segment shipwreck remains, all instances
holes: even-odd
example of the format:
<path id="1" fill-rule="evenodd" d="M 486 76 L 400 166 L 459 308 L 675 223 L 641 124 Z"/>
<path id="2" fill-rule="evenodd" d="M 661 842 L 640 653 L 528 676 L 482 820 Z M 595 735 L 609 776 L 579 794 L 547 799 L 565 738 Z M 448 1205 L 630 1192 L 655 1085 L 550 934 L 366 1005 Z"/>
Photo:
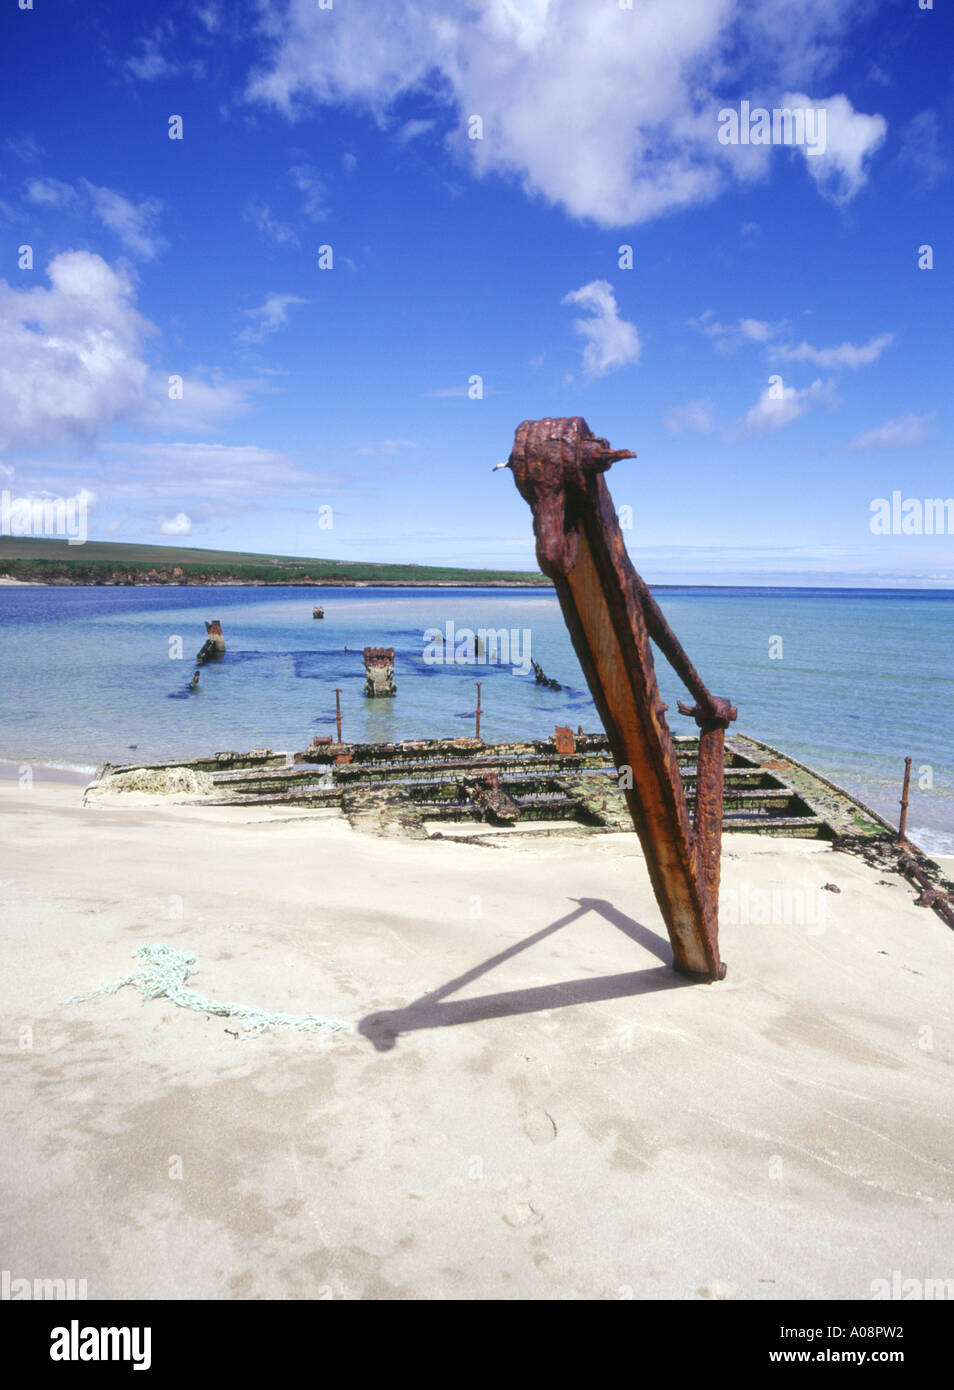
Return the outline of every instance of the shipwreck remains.
<path id="1" fill-rule="evenodd" d="M 554 736 L 517 743 L 487 743 L 474 737 L 367 744 L 336 744 L 332 735 L 317 737 L 302 751 L 221 752 L 186 763 L 102 765 L 86 793 L 87 801 L 133 789 L 160 792 L 188 804 L 271 809 L 319 818 L 344 815 L 355 830 L 377 835 L 454 840 L 485 846 L 499 845 L 502 836 L 577 836 L 632 832 L 633 824 L 624 794 L 625 770 L 617 768 L 606 737 L 557 727 Z M 726 735 L 722 832 L 794 837 L 822 842 L 910 880 L 921 904 L 954 926 L 954 883 L 945 878 L 938 865 L 909 842 L 898 847 L 896 826 L 818 773 L 764 743 L 738 733 Z M 672 742 L 690 816 L 694 809 L 699 769 L 699 738 L 675 735 Z"/>
<path id="2" fill-rule="evenodd" d="M 535 660 L 531 659 L 531 666 L 533 670 L 536 684 L 558 691 L 563 689 L 562 685 L 553 678 L 548 678 L 540 665 Z"/>
<path id="3" fill-rule="evenodd" d="M 313 619 L 324 619 L 324 611 L 322 606 L 313 606 Z"/>
<path id="4" fill-rule="evenodd" d="M 226 646 L 220 620 L 214 620 L 205 624 L 207 636 L 206 640 L 196 657 L 197 664 L 201 666 L 208 660 L 218 660 L 225 654 Z"/>
<path id="5" fill-rule="evenodd" d="M 393 680 L 394 662 L 394 649 L 364 647 L 363 658 L 366 674 L 364 693 L 369 697 L 390 697 L 395 695 L 396 687 Z"/>
<path id="6" fill-rule="evenodd" d="M 594 436 L 582 417 L 525 421 L 516 430 L 513 450 L 505 466 L 512 470 L 518 490 L 531 507 L 539 568 L 553 580 L 570 635 L 619 768 L 630 769 L 624 796 L 646 858 L 651 880 L 672 944 L 676 971 L 697 979 L 718 980 L 726 975 L 718 949 L 718 900 L 720 876 L 725 731 L 737 713 L 727 700 L 711 694 L 684 652 L 647 587 L 630 562 L 603 473 L 616 461 L 636 457 L 630 450 L 612 450 L 605 439 Z M 656 643 L 694 698 L 694 706 L 679 705 L 680 712 L 694 716 L 699 729 L 695 810 L 691 820 L 655 674 L 650 639 Z"/>

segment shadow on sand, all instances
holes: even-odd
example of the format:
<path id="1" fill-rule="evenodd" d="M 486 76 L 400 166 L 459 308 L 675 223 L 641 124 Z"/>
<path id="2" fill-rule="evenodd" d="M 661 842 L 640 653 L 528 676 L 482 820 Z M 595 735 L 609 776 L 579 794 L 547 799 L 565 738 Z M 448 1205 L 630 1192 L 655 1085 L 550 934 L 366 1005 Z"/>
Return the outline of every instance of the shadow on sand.
<path id="1" fill-rule="evenodd" d="M 576 909 L 518 943 L 400 1009 L 370 1014 L 360 1022 L 359 1031 L 380 1051 L 391 1050 L 401 1034 L 600 1001 L 689 986 L 691 982 L 673 973 L 671 946 L 646 927 L 629 918 L 604 899 L 580 898 Z M 550 985 L 448 1001 L 447 997 L 508 960 L 589 913 L 594 911 L 665 964 L 661 966 L 610 976 L 567 981 Z"/>

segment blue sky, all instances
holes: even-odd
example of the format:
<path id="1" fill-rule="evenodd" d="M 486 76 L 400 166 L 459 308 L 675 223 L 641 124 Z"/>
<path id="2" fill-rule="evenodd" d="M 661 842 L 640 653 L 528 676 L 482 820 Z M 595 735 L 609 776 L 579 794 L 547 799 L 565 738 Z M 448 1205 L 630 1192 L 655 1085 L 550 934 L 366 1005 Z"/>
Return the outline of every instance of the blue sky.
<path id="1" fill-rule="evenodd" d="M 872 500 L 954 496 L 950 459 L 953 22 L 945 1 L 921 11 L 916 0 L 687 0 L 683 3 L 606 0 L 388 0 L 197 5 L 36 0 L 32 11 L 5 5 L 0 23 L 5 73 L 0 171 L 0 482 L 16 496 L 90 494 L 89 533 L 97 538 L 372 560 L 532 568 L 531 518 L 506 472 L 493 473 L 521 419 L 581 413 L 596 432 L 639 455 L 607 475 L 616 503 L 633 509 L 627 544 L 650 581 L 954 585 L 954 536 L 871 534 Z M 807 106 L 826 112 L 826 148 L 720 144 L 718 112 L 751 107 Z M 933 248 L 934 269 L 918 269 L 921 246 Z M 172 115 L 182 117 L 182 140 L 168 139 Z M 319 247 L 332 247 L 333 267 L 319 269 Z M 182 376 L 182 399 L 169 399 L 171 376 Z M 632 269 L 620 268 L 620 246 L 632 246 Z"/>

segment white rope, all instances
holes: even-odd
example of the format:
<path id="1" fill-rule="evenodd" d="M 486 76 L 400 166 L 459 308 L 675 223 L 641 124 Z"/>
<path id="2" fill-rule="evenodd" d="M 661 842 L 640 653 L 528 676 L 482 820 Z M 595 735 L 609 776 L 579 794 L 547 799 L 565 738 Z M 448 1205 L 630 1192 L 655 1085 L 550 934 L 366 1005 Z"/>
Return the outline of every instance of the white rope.
<path id="1" fill-rule="evenodd" d="M 245 1039 L 259 1035 L 268 1029 L 292 1029 L 304 1032 L 353 1031 L 349 1024 L 312 1015 L 296 1015 L 268 1012 L 257 1007 L 215 1001 L 184 987 L 197 958 L 163 944 L 146 944 L 133 953 L 134 958 L 142 958 L 146 963 L 142 969 L 100 989 L 62 1001 L 66 1005 L 78 1004 L 99 996 L 113 994 L 127 986 L 135 987 L 145 1000 L 167 997 L 176 1005 L 199 1012 L 234 1018 L 243 1022 L 240 1038 Z"/>

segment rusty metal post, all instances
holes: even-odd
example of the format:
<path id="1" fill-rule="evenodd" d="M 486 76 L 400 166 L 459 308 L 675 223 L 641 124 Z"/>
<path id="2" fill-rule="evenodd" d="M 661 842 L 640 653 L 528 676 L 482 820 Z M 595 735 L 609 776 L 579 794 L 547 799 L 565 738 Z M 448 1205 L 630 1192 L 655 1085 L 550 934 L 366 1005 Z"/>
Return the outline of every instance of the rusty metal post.
<path id="1" fill-rule="evenodd" d="M 718 895 L 720 871 L 724 730 L 737 713 L 727 700 L 712 696 L 673 634 L 652 595 L 630 562 L 603 473 L 616 461 L 636 457 L 629 450 L 612 450 L 605 439 L 594 437 L 582 417 L 523 422 L 516 431 L 514 447 L 507 464 L 532 511 L 538 563 L 554 584 L 571 637 L 618 766 L 630 768 L 632 785 L 624 792 L 673 948 L 675 969 L 696 979 L 716 980 L 726 974 L 718 951 Z M 673 745 L 655 675 L 650 639 L 656 642 L 696 700 L 695 706 L 680 708 L 695 717 L 700 730 L 695 820 L 691 823 Z"/>
<path id="2" fill-rule="evenodd" d="M 336 700 L 336 709 L 337 741 L 340 745 L 342 741 L 341 709 L 340 698 L 341 688 L 335 688 Z"/>
<path id="3" fill-rule="evenodd" d="M 905 769 L 901 804 L 901 812 L 898 836 L 898 844 L 903 846 L 905 839 L 906 827 L 909 799 L 909 789 L 912 761 L 912 757 L 905 757 Z"/>
<path id="4" fill-rule="evenodd" d="M 477 704 L 475 713 L 476 719 L 475 738 L 480 739 L 480 725 L 482 709 L 481 704 L 481 682 L 476 682 L 477 690 Z"/>

